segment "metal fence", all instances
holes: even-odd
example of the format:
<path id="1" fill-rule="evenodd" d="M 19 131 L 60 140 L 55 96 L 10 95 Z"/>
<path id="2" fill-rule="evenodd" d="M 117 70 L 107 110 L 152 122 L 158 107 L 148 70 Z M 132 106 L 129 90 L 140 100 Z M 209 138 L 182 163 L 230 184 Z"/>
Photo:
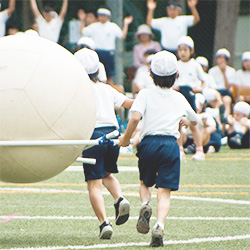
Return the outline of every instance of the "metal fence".
<path id="1" fill-rule="evenodd" d="M 79 21 L 77 17 L 77 11 L 82 8 L 86 11 L 96 9 L 105 4 L 109 6 L 113 14 L 111 20 L 121 25 L 121 21 L 124 16 L 133 15 L 134 19 L 133 23 L 129 27 L 129 31 L 126 39 L 123 43 L 121 49 L 116 52 L 120 61 L 124 73 L 119 76 L 120 80 L 124 82 L 126 88 L 129 92 L 129 85 L 126 73 L 126 69 L 133 64 L 132 53 L 133 47 L 136 43 L 134 36 L 138 26 L 146 22 L 147 6 L 147 0 L 69 0 L 68 11 L 62 29 L 59 42 L 64 47 L 73 52 L 79 35 L 78 30 Z M 188 34 L 193 38 L 195 45 L 195 56 L 199 55 L 207 57 L 212 67 L 214 52 L 214 41 L 216 22 L 216 5 L 218 0 L 199 0 L 197 7 L 201 19 L 199 23 L 189 29 Z M 240 66 L 240 57 L 242 52 L 250 49 L 250 0 L 241 0 L 236 34 L 235 53 L 235 58 L 234 65 L 237 70 Z M 16 0 L 16 9 L 12 17 L 8 21 L 7 26 L 13 23 L 19 24 L 20 30 L 25 30 L 31 27 L 34 20 L 29 4 L 29 0 Z M 166 4 L 167 0 L 158 0 L 154 18 L 166 16 Z M 183 8 L 182 14 L 190 14 L 190 11 L 186 4 L 186 0 L 180 0 Z M 60 11 L 62 0 L 52 0 L 56 11 Z M 8 7 L 8 0 L 1 0 L 2 10 Z M 154 30 L 155 40 L 160 40 L 160 34 Z M 45 1 L 37 0 L 39 9 Z M 227 1 L 236 1 L 234 0 L 224 0 Z"/>

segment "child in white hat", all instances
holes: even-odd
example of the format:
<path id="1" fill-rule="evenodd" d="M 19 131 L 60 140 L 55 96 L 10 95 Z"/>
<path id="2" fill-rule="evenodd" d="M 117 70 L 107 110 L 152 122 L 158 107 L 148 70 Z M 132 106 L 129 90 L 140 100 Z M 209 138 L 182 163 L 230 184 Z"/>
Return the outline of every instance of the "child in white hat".
<path id="1" fill-rule="evenodd" d="M 234 105 L 233 112 L 233 116 L 230 115 L 228 118 L 228 122 L 230 126 L 228 130 L 227 131 L 228 143 L 229 147 L 233 149 L 250 148 L 250 119 L 248 119 L 250 112 L 250 106 L 247 102 L 240 101 Z"/>
<path id="2" fill-rule="evenodd" d="M 118 181 L 112 173 L 118 173 L 117 162 L 119 151 L 118 146 L 108 145 L 98 145 L 83 151 L 83 158 L 96 158 L 96 165 L 83 164 L 85 177 L 87 183 L 91 205 L 100 223 L 100 230 L 99 239 L 110 239 L 113 233 L 112 226 L 108 220 L 105 209 L 104 199 L 102 193 L 102 184 L 109 190 L 115 201 L 116 221 L 116 225 L 120 225 L 124 223 L 128 220 L 129 216 L 130 205 L 126 198 L 123 197 L 120 185 Z M 106 134 L 118 129 L 119 127 L 115 114 L 114 108 L 123 106 L 128 109 L 132 106 L 133 100 L 128 98 L 114 89 L 109 85 L 98 81 L 99 58 L 96 52 L 87 48 L 83 48 L 75 53 L 74 55 L 80 62 L 88 73 L 96 96 L 96 122 L 95 129 L 91 138 L 94 139 L 101 137 Z"/>
<path id="3" fill-rule="evenodd" d="M 230 53 L 227 49 L 223 48 L 217 51 L 215 56 L 217 65 L 211 68 L 208 72 L 208 74 L 212 75 L 214 78 L 216 82 L 216 88 L 220 93 L 222 96 L 223 103 L 225 104 L 226 113 L 227 115 L 231 114 L 232 97 L 231 90 L 231 85 L 234 84 L 235 74 L 236 70 L 228 65 L 228 61 L 230 58 Z"/>
<path id="4" fill-rule="evenodd" d="M 236 72 L 235 79 L 235 83 L 238 89 L 239 92 L 240 90 L 239 96 L 237 96 L 237 99 L 241 101 L 245 101 L 249 103 L 250 103 L 250 51 L 245 51 L 242 55 L 242 59 L 241 57 L 242 63 L 242 69 L 241 69 Z"/>
<path id="5" fill-rule="evenodd" d="M 142 89 L 138 94 L 130 110 L 133 112 L 124 135 L 120 137 L 120 146 L 129 146 L 129 141 L 142 116 L 144 120 L 140 135 L 141 141 L 137 148 L 137 155 L 139 159 L 140 183 L 140 192 L 141 206 L 139 218 L 137 224 L 137 229 L 139 233 L 145 234 L 149 232 L 149 221 L 152 213 L 152 209 L 150 205 L 151 191 L 154 184 L 157 189 L 158 202 L 157 207 L 157 220 L 153 228 L 150 246 L 155 247 L 163 246 L 164 225 L 170 208 L 170 195 L 171 191 L 175 191 L 179 189 L 180 166 L 180 154 L 177 140 L 180 136 L 179 129 L 179 125 L 184 115 L 189 119 L 189 124 L 197 131 L 197 135 L 201 136 L 197 127 L 197 116 L 183 95 L 172 89 L 177 76 L 177 60 L 175 55 L 166 51 L 162 51 L 155 54 L 152 59 L 151 66 L 151 76 L 154 81 L 155 87 L 148 89 Z"/>

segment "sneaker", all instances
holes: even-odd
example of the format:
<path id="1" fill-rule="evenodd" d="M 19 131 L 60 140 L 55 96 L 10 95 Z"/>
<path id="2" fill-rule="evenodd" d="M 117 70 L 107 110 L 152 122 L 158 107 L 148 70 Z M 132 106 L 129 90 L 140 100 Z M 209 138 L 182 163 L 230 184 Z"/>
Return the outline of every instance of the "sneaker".
<path id="1" fill-rule="evenodd" d="M 215 151 L 215 150 L 214 146 L 210 145 L 208 149 L 207 153 L 214 153 Z"/>
<path id="2" fill-rule="evenodd" d="M 115 209 L 116 213 L 116 225 L 120 225 L 124 223 L 128 220 L 129 216 L 130 208 L 130 204 L 127 199 L 123 198 L 125 197 L 120 197 L 117 202 L 117 203 L 114 204 Z"/>
<path id="3" fill-rule="evenodd" d="M 158 224 L 157 227 L 152 230 L 152 234 L 151 239 L 150 247 L 159 247 L 163 246 L 163 238 L 164 232 L 160 227 Z"/>
<path id="4" fill-rule="evenodd" d="M 238 134 L 234 135 L 233 137 L 229 138 L 229 141 L 232 143 L 236 144 L 237 146 L 241 146 L 242 144 L 241 136 Z"/>
<path id="5" fill-rule="evenodd" d="M 105 220 L 99 227 L 100 227 L 100 230 L 99 239 L 110 239 L 113 233 L 112 227 L 111 223 L 107 223 Z"/>
<path id="6" fill-rule="evenodd" d="M 137 231 L 142 234 L 147 234 L 149 231 L 150 227 L 149 223 L 151 215 L 152 215 L 152 209 L 148 202 L 147 204 L 143 205 L 140 211 L 140 212 L 137 224 Z"/>
<path id="7" fill-rule="evenodd" d="M 131 155 L 133 154 L 133 147 L 130 145 L 126 147 L 120 147 L 120 152 L 119 150 L 120 154 L 124 154 Z"/>
<path id="8" fill-rule="evenodd" d="M 200 160 L 205 160 L 205 154 L 203 152 L 199 152 L 199 151 L 195 153 L 192 157 L 193 160 L 202 161 Z"/>
<path id="9" fill-rule="evenodd" d="M 188 154 L 194 154 L 196 152 L 196 148 L 194 144 L 190 145 L 189 144 L 185 150 L 185 153 Z"/>

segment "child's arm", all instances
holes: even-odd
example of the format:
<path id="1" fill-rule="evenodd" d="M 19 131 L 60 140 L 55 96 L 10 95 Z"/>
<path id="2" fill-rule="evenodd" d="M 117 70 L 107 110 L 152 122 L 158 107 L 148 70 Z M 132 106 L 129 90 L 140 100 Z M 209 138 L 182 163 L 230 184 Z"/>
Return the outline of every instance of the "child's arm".
<path id="1" fill-rule="evenodd" d="M 121 39 L 124 40 L 125 40 L 128 32 L 128 27 L 131 22 L 132 24 L 133 18 L 133 16 L 129 16 L 124 18 L 123 26 L 122 35 Z"/>
<path id="2" fill-rule="evenodd" d="M 190 8 L 191 12 L 194 17 L 193 24 L 195 24 L 199 22 L 200 21 L 200 17 L 198 12 L 196 6 L 198 2 L 198 0 L 187 0 L 188 7 Z"/>
<path id="3" fill-rule="evenodd" d="M 8 16 L 11 16 L 15 9 L 15 0 L 10 0 L 9 3 L 9 5 L 7 11 Z"/>
<path id="4" fill-rule="evenodd" d="M 127 108 L 125 109 L 130 109 L 134 101 L 134 99 L 127 98 L 122 105 L 122 107 Z"/>
<path id="5" fill-rule="evenodd" d="M 83 9 L 79 9 L 77 14 L 80 22 L 79 29 L 79 34 L 82 35 L 82 31 L 85 26 L 86 13 L 85 12 Z"/>
<path id="6" fill-rule="evenodd" d="M 68 0 L 63 0 L 63 2 L 61 10 L 59 16 L 61 20 L 64 20 L 64 18 L 67 12 L 68 6 Z"/>
<path id="7" fill-rule="evenodd" d="M 30 0 L 31 8 L 36 19 L 37 18 L 38 18 L 41 14 L 39 10 L 37 5 L 36 0 Z"/>
<path id="8" fill-rule="evenodd" d="M 124 135 L 119 137 L 118 139 L 120 140 L 119 146 L 127 147 L 130 143 L 130 139 L 132 136 L 132 135 L 137 127 L 138 124 L 142 116 L 139 112 L 135 111 L 132 116 L 128 123 L 128 125 Z"/>
<path id="9" fill-rule="evenodd" d="M 148 13 L 147 11 L 146 24 L 149 26 L 151 26 L 151 22 L 153 18 L 155 7 L 156 9 L 157 3 L 153 0 L 148 0 L 147 3 Z"/>

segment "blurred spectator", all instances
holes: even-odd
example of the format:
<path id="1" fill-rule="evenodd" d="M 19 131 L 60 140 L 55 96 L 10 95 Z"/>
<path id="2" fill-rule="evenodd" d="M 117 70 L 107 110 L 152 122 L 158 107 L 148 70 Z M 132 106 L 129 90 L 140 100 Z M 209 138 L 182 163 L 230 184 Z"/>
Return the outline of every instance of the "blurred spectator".
<path id="1" fill-rule="evenodd" d="M 250 51 L 247 51 L 242 54 L 242 69 L 238 70 L 236 73 L 235 78 L 235 82 L 234 82 L 237 88 L 236 99 L 240 101 L 244 101 L 248 103 L 250 103 Z"/>
<path id="2" fill-rule="evenodd" d="M 77 45 L 77 51 L 83 48 L 87 48 L 93 50 L 95 50 L 95 43 L 91 38 L 87 37 L 82 37 L 78 40 Z M 99 66 L 98 79 L 100 82 L 107 82 L 107 78 L 106 73 L 104 66 L 101 62 L 99 62 Z"/>
<path id="3" fill-rule="evenodd" d="M 82 34 L 83 29 L 85 26 L 89 26 L 91 24 L 95 22 L 97 22 L 97 15 L 95 10 L 91 10 L 87 12 L 84 11 L 84 9 L 79 9 L 77 14 L 80 21 L 79 31 L 81 36 Z"/>
<path id="4" fill-rule="evenodd" d="M 182 36 L 178 41 L 178 56 L 180 59 L 177 64 L 179 76 L 174 86 L 174 88 L 183 94 L 186 98 L 194 110 L 196 112 L 195 97 L 194 93 L 201 93 L 205 86 L 205 79 L 204 72 L 200 64 L 193 58 L 194 50 L 194 43 L 191 37 L 187 36 Z"/>
<path id="5" fill-rule="evenodd" d="M 1 37 L 5 36 L 6 24 L 7 21 L 14 11 L 15 9 L 15 0 L 9 0 L 9 4 L 8 8 L 0 12 L 0 37 Z M 1 2 L 0 4 L 0 11 L 1 9 Z"/>
<path id="6" fill-rule="evenodd" d="M 233 109 L 233 116 L 231 115 L 228 116 L 228 122 L 230 126 L 228 130 L 227 129 L 228 143 L 229 147 L 233 149 L 250 148 L 250 119 L 248 119 L 250 112 L 250 106 L 248 103 L 244 102 L 240 102 L 236 103 Z"/>
<path id="7" fill-rule="evenodd" d="M 180 15 L 182 10 L 180 3 L 176 0 L 177 1 L 168 1 L 167 8 L 166 7 L 167 17 L 153 19 L 154 15 L 154 11 L 157 5 L 157 3 L 153 0 L 148 0 L 147 3 L 148 10 L 146 22 L 149 25 L 154 29 L 161 31 L 161 42 L 162 48 L 171 52 L 175 54 L 177 53 L 177 43 L 180 37 L 187 35 L 188 28 L 192 26 L 200 21 L 200 17 L 196 7 L 198 0 L 187 0 L 188 7 L 190 8 L 192 15 Z"/>
<path id="8" fill-rule="evenodd" d="M 82 34 L 93 39 L 96 44 L 96 51 L 98 54 L 101 62 L 104 64 L 107 75 L 108 80 L 107 80 L 110 85 L 117 88 L 114 83 L 112 78 L 115 74 L 114 56 L 114 52 L 116 48 L 115 42 L 117 37 L 123 40 L 126 38 L 129 24 L 133 21 L 133 17 L 131 16 L 124 18 L 123 27 L 123 31 L 115 22 L 110 22 L 111 14 L 110 9 L 106 8 L 100 8 L 97 10 L 98 22 L 93 23 L 88 26 L 83 28 Z M 124 87 L 120 86 L 119 91 L 123 92 L 123 88 Z"/>
<path id="9" fill-rule="evenodd" d="M 35 22 L 33 23 L 31 28 L 37 32 L 39 33 L 39 26 L 37 22 Z"/>
<path id="10" fill-rule="evenodd" d="M 135 34 L 135 39 L 139 41 L 139 44 L 135 45 L 133 49 L 133 59 L 135 68 L 139 68 L 141 66 L 145 64 L 145 62 L 144 53 L 148 50 L 153 50 L 157 51 L 154 53 L 161 51 L 161 45 L 157 42 L 152 40 L 154 36 L 149 26 L 145 24 L 143 24 L 139 26 L 136 33 Z"/>
<path id="11" fill-rule="evenodd" d="M 234 82 L 235 73 L 235 69 L 227 65 L 228 61 L 230 57 L 230 53 L 227 49 L 223 48 L 217 51 L 215 57 L 216 55 L 216 61 L 217 65 L 211 68 L 208 72 L 209 74 L 213 76 L 216 82 L 216 88 L 220 93 L 222 96 L 223 103 L 225 104 L 226 112 L 227 115 L 231 114 L 232 96 L 230 90 L 231 92 L 231 86 Z"/>
<path id="12" fill-rule="evenodd" d="M 20 32 L 19 26 L 15 23 L 11 23 L 7 25 L 7 35 L 13 35 L 19 32 Z"/>
<path id="13" fill-rule="evenodd" d="M 65 16 L 67 12 L 68 4 L 68 0 L 63 0 L 62 6 L 61 9 L 59 16 L 50 5 L 46 5 L 44 6 L 42 14 L 40 12 L 37 5 L 36 0 L 30 0 L 31 8 L 35 17 L 37 24 L 38 22 L 38 27 L 39 35 L 44 38 L 46 38 L 57 43 L 59 39 L 60 33 Z"/>

